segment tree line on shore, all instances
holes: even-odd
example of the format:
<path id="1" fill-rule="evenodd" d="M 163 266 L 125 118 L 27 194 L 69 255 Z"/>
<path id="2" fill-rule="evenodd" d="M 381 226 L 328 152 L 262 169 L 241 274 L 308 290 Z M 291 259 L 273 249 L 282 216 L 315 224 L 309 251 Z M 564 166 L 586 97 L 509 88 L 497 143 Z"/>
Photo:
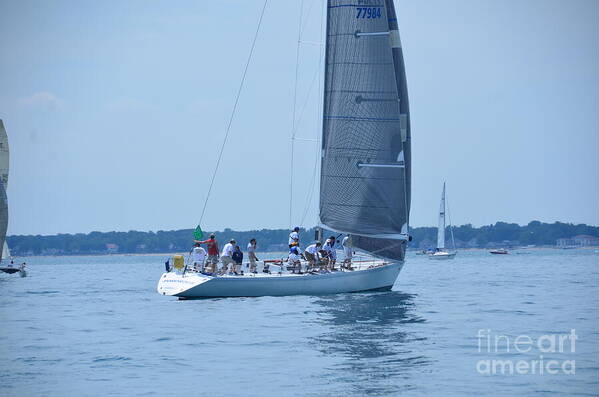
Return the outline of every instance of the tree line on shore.
<path id="1" fill-rule="evenodd" d="M 187 252 L 192 246 L 194 229 L 179 230 L 150 232 L 133 231 L 123 232 L 98 232 L 71 234 L 61 234 L 44 236 L 38 235 L 16 235 L 6 237 L 13 256 L 47 255 L 71 255 L 125 253 L 142 253 Z M 469 248 L 498 246 L 555 245 L 557 239 L 570 237 L 583 234 L 599 237 L 599 227 L 582 224 L 574 224 L 557 222 L 549 224 L 537 221 L 533 221 L 523 226 L 513 223 L 498 222 L 492 225 L 474 227 L 470 224 L 454 227 L 453 233 L 457 248 Z M 251 238 L 257 238 L 259 251 L 285 251 L 289 232 L 285 229 L 267 229 L 247 231 L 236 231 L 229 229 L 214 232 L 221 246 L 231 238 L 235 239 L 243 249 Z M 416 227 L 410 229 L 410 234 L 413 238 L 409 248 L 423 249 L 435 247 L 437 227 Z M 301 229 L 303 245 L 313 240 L 315 229 Z M 447 243 L 451 245 L 451 234 L 449 228 L 446 233 Z M 325 236 L 337 234 L 325 232 Z M 209 233 L 205 233 L 206 239 Z"/>

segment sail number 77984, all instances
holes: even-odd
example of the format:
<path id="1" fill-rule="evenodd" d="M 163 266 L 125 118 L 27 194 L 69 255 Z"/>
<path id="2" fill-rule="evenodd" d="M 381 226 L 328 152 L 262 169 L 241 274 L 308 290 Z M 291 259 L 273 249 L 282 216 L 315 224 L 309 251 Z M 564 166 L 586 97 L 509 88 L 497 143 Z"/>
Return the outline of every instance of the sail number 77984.
<path id="1" fill-rule="evenodd" d="M 379 7 L 356 7 L 357 11 L 357 15 L 356 18 L 366 18 L 368 19 L 381 18 L 381 8 Z"/>

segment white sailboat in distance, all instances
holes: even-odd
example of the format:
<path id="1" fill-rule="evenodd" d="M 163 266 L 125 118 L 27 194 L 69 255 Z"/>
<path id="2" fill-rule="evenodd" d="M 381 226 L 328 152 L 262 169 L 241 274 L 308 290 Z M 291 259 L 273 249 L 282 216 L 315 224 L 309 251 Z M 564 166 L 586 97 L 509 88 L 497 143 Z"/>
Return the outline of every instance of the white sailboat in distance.
<path id="1" fill-rule="evenodd" d="M 7 192 L 6 192 L 8 180 L 9 168 L 9 152 L 8 137 L 2 120 L 0 118 L 0 245 L 1 249 L 0 254 L 0 271 L 10 274 L 19 272 L 21 277 L 25 277 L 27 274 L 24 263 L 17 267 L 13 266 L 10 251 L 6 241 L 6 234 L 8 226 L 9 214 Z"/>
<path id="2" fill-rule="evenodd" d="M 445 248 L 445 232 L 446 224 L 445 220 L 446 216 L 446 187 L 444 181 L 440 205 L 438 225 L 437 242 L 437 246 L 435 252 L 429 255 L 429 259 L 452 259 L 456 256 L 457 252 L 455 249 L 455 244 L 453 236 L 453 231 L 450 222 L 450 229 L 454 251 L 447 251 Z"/>
<path id="3" fill-rule="evenodd" d="M 0 256 L 0 260 L 10 258 L 10 251 L 6 242 L 6 232 L 8 225 L 8 204 L 6 192 L 8 187 L 9 167 L 9 145 L 7 133 L 1 118 L 0 121 L 0 191 L 0 202 L 0 247 L 1 251 Z"/>
<path id="4" fill-rule="evenodd" d="M 289 273 L 285 262 L 269 264 L 271 271 L 263 272 L 265 262 L 258 262 L 258 273 L 247 272 L 237 275 L 215 275 L 194 271 L 181 262 L 181 257 L 174 260 L 175 268 L 162 274 L 156 290 L 161 294 L 184 298 L 248 296 L 317 295 L 374 290 L 391 290 L 403 266 L 408 236 L 411 179 L 410 123 L 406 80 L 402 50 L 393 0 L 380 0 L 366 4 L 350 4 L 345 0 L 327 0 L 323 119 L 321 156 L 319 216 L 322 227 L 351 236 L 353 247 L 367 255 L 363 260 L 352 260 L 351 267 L 333 270 L 306 271 L 301 274 Z M 302 261 L 302 269 L 306 269 L 306 262 Z"/>

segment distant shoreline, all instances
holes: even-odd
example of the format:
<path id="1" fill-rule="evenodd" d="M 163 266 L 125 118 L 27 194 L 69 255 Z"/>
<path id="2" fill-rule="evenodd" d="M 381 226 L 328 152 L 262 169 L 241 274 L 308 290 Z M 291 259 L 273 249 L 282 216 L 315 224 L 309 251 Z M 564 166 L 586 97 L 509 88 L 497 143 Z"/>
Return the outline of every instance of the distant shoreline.
<path id="1" fill-rule="evenodd" d="M 66 257 L 86 257 L 119 256 L 129 256 L 140 257 L 144 256 L 153 257 L 157 257 L 161 256 L 169 258 L 174 255 L 182 254 L 187 256 L 188 252 L 166 252 L 164 253 L 108 253 L 86 254 L 67 254 L 45 255 L 23 255 L 13 256 L 12 259 L 21 258 L 43 258 Z M 554 250 L 564 250 L 563 248 L 552 246 L 540 246 L 538 247 L 518 247 L 508 248 L 508 251 L 518 251 L 522 250 L 531 251 Z M 464 252 L 486 252 L 494 248 L 458 248 L 457 251 Z M 263 251 L 257 253 L 258 257 L 262 255 L 270 255 L 279 254 L 283 257 L 287 255 L 285 251 Z M 586 246 L 584 247 L 577 247 L 564 249 L 568 251 L 583 250 L 599 250 L 599 246 Z M 406 253 L 411 254 L 422 252 L 422 249 L 410 248 Z M 2 261 L 7 260 L 7 258 L 3 258 Z"/>
<path id="2" fill-rule="evenodd" d="M 75 256 L 116 254 L 121 255 L 154 254 L 159 255 L 176 252 L 189 252 L 194 239 L 194 229 L 182 229 L 169 231 L 145 232 L 136 231 L 122 232 L 93 232 L 86 234 L 64 234 L 45 236 L 20 235 L 7 237 L 9 248 L 14 256 Z M 582 224 L 577 225 L 558 222 L 550 224 L 533 221 L 524 226 L 502 222 L 476 228 L 469 224 L 446 228 L 446 247 L 454 247 L 460 250 L 506 248 L 527 249 L 532 246 L 566 248 L 574 247 L 599 246 L 599 227 Z M 258 242 L 258 249 L 267 252 L 286 252 L 288 248 L 287 243 L 290 231 L 286 229 L 268 229 L 244 231 L 226 229 L 222 231 L 204 231 L 204 240 L 213 232 L 221 247 L 224 242 L 234 239 L 245 249 L 247 242 L 254 237 Z M 437 227 L 418 227 L 408 229 L 412 240 L 408 245 L 409 249 L 418 251 L 435 248 L 437 244 Z M 305 246 L 315 238 L 315 228 L 300 230 L 300 245 Z M 326 230 L 322 231 L 325 237 L 345 235 Z"/>

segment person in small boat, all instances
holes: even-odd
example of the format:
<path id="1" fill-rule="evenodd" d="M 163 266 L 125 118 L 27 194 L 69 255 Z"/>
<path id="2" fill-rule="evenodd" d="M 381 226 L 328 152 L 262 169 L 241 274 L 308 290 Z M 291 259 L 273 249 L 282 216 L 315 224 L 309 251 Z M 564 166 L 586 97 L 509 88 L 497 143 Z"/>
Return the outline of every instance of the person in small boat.
<path id="1" fill-rule="evenodd" d="M 199 242 L 194 243 L 194 247 L 191 252 L 192 256 L 192 260 L 194 268 L 196 271 L 200 272 L 204 270 L 204 264 L 206 256 L 206 252 Z"/>
<path id="2" fill-rule="evenodd" d="M 220 259 L 222 264 L 221 274 L 225 274 L 228 272 L 228 268 L 229 264 L 233 264 L 235 263 L 232 257 L 235 250 L 236 241 L 232 238 L 223 248 Z"/>
<path id="3" fill-rule="evenodd" d="M 248 257 L 250 265 L 249 271 L 253 273 L 256 273 L 257 264 L 255 263 L 259 260 L 256 255 L 257 243 L 256 239 L 254 238 L 253 237 L 247 245 Z"/>
<path id="4" fill-rule="evenodd" d="M 336 240 L 335 236 L 331 236 L 326 242 L 324 246 L 323 245 L 323 249 L 326 253 L 326 256 L 328 260 L 327 267 L 329 269 L 334 271 L 336 259 L 336 250 L 334 246 L 336 241 Z"/>
<path id="5" fill-rule="evenodd" d="M 299 252 L 298 245 L 294 243 L 290 247 L 290 251 L 288 257 L 288 265 L 292 267 L 292 272 L 295 273 L 301 274 L 301 257 Z"/>
<path id="6" fill-rule="evenodd" d="M 299 227 L 295 227 L 290 234 L 288 242 L 289 246 L 291 246 L 293 242 L 297 243 L 297 244 L 299 248 L 299 233 L 300 229 Z"/>
<path id="7" fill-rule="evenodd" d="M 241 271 L 243 260 L 243 252 L 242 252 L 240 247 L 236 243 L 234 251 L 232 255 L 232 259 L 234 260 L 233 274 L 243 274 L 242 269 Z"/>
<path id="8" fill-rule="evenodd" d="M 319 251 L 322 247 L 322 243 L 318 241 L 316 241 L 316 242 L 308 246 L 304 251 L 304 256 L 308 262 L 310 268 L 315 267 L 316 265 L 319 261 Z"/>
<path id="9" fill-rule="evenodd" d="M 218 243 L 216 239 L 214 234 L 211 234 L 208 240 L 201 241 L 195 240 L 196 243 L 207 244 L 208 254 L 207 263 L 210 267 L 209 271 L 215 273 L 217 269 L 217 265 L 219 260 L 219 250 Z"/>
<path id="10" fill-rule="evenodd" d="M 343 265 L 348 269 L 352 269 L 351 265 L 353 254 L 353 249 L 351 243 L 350 235 L 346 235 L 343 239 L 341 243 L 344 253 L 344 260 Z"/>

